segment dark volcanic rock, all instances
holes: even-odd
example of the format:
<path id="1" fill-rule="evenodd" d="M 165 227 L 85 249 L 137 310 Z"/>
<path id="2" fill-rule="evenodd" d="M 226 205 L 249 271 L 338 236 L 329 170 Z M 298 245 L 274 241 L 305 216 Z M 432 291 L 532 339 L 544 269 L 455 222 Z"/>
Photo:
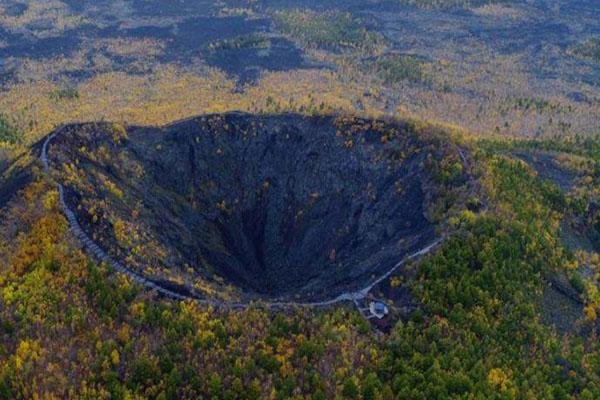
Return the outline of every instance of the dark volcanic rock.
<path id="1" fill-rule="evenodd" d="M 161 259 L 145 255 L 138 256 L 139 264 L 149 263 L 170 266 L 190 265 L 199 276 L 211 279 L 215 275 L 247 293 L 270 297 L 332 298 L 345 291 L 361 289 L 375 276 L 384 272 L 408 254 L 425 246 L 434 239 L 434 226 L 426 216 L 426 206 L 432 195 L 426 192 L 432 181 L 426 167 L 428 155 L 442 150 L 414 134 L 407 126 L 355 119 L 343 121 L 332 117 L 305 117 L 292 114 L 264 116 L 233 113 L 195 118 L 161 128 L 129 127 L 128 139 L 116 145 L 105 125 L 80 125 L 56 140 L 53 146 L 56 166 L 76 162 L 80 171 L 86 171 L 93 190 L 87 193 L 79 186 L 66 183 L 72 208 L 80 204 L 79 217 L 83 225 L 105 243 L 112 244 L 114 254 L 121 257 L 129 255 L 112 236 L 109 223 L 91 223 L 87 208 L 95 196 L 106 204 L 113 221 L 115 216 L 142 227 L 150 239 L 164 247 L 167 254 Z M 125 194 L 118 199 L 102 190 L 108 178 Z M 83 147 L 110 153 L 108 163 L 81 151 Z M 130 217 L 135 204 L 136 218 Z"/>

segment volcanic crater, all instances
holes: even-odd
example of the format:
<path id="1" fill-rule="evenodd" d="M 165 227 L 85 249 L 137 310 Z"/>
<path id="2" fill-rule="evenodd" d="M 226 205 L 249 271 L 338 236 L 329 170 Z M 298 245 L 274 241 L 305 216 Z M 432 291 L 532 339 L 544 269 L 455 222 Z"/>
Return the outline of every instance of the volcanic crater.
<path id="1" fill-rule="evenodd" d="M 217 295 L 225 291 L 253 298 L 284 299 L 329 299 L 348 291 L 360 290 L 409 254 L 430 244 L 435 238 L 435 225 L 428 216 L 428 210 L 436 197 L 435 160 L 458 156 L 438 139 L 415 133 L 411 124 L 329 116 L 310 117 L 293 114 L 262 115 L 229 113 L 201 116 L 161 127 L 127 126 L 105 123 L 70 125 L 52 142 L 49 153 L 57 178 L 65 187 L 67 204 L 76 214 L 85 231 L 109 253 L 145 276 L 199 296 Z"/>

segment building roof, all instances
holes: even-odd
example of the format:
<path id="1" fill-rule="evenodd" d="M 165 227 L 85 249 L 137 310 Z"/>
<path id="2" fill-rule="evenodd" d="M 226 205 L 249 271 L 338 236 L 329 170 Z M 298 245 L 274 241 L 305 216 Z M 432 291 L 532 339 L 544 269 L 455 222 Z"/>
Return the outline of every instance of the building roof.
<path id="1" fill-rule="evenodd" d="M 380 301 L 372 301 L 369 306 L 370 313 L 380 319 L 387 315 L 389 311 L 387 305 L 384 303 Z"/>

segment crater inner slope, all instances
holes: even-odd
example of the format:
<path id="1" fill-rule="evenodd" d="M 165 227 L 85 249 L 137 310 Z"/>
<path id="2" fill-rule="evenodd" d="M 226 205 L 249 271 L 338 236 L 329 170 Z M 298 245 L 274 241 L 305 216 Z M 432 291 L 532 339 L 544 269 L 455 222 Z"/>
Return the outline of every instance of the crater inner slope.
<path id="1" fill-rule="evenodd" d="M 307 299 L 331 298 L 346 291 L 359 289 L 400 261 L 406 255 L 434 241 L 434 226 L 427 217 L 426 208 L 433 196 L 429 162 L 440 148 L 414 134 L 408 125 L 394 124 L 352 118 L 310 117 L 288 114 L 264 116 L 231 113 L 198 117 L 162 127 L 128 127 L 112 124 L 86 124 L 73 126 L 52 145 L 53 163 L 58 166 L 67 192 L 67 201 L 76 211 L 83 227 L 115 256 L 157 280 L 170 281 L 190 291 L 235 291 L 256 297 Z"/>

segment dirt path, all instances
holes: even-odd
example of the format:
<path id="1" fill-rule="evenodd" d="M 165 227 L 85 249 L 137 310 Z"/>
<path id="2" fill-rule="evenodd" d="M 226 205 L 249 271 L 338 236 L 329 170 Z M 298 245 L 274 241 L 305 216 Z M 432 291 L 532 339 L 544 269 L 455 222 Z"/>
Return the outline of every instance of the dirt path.
<path id="1" fill-rule="evenodd" d="M 148 290 L 154 290 L 164 296 L 178 300 L 192 300 L 204 305 L 209 305 L 216 308 L 237 309 L 250 306 L 251 302 L 244 302 L 236 303 L 205 299 L 180 294 L 161 286 L 126 267 L 110 256 L 88 236 L 77 220 L 75 214 L 66 204 L 63 184 L 57 183 L 59 194 L 59 200 L 62 211 L 66 217 L 72 231 L 87 253 L 99 262 L 105 262 L 115 270 L 124 274 Z M 444 241 L 440 238 L 418 251 L 406 257 L 361 290 L 343 293 L 333 299 L 314 302 L 280 302 L 276 301 L 270 302 L 266 301 L 260 303 L 270 308 L 307 307 L 324 307 L 343 302 L 355 302 L 364 299 L 375 286 L 387 278 L 398 268 L 405 263 L 419 258 L 429 253 L 440 245 Z M 48 158 L 48 147 L 53 139 L 64 131 L 66 124 L 56 130 L 45 139 L 41 150 L 40 159 L 46 172 L 51 170 Z"/>

